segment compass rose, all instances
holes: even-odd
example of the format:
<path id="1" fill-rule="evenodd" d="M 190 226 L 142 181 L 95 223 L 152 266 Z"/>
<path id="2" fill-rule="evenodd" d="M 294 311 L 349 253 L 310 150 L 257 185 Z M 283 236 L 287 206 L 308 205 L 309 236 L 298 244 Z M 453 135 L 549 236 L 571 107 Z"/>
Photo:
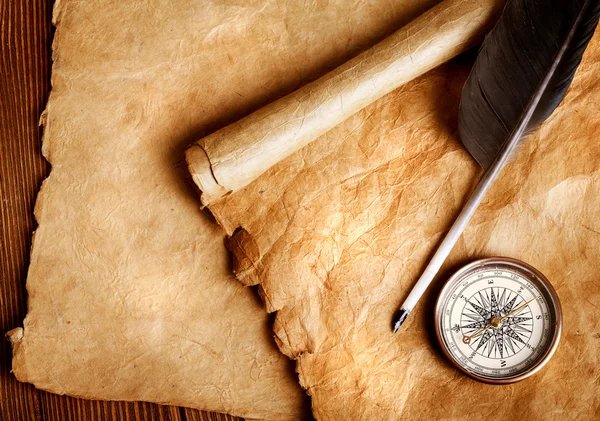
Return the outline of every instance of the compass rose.
<path id="1" fill-rule="evenodd" d="M 471 348 L 480 355 L 490 358 L 497 359 L 507 358 L 519 352 L 522 348 L 526 347 L 531 336 L 533 327 L 532 314 L 527 302 L 516 292 L 510 289 L 501 287 L 490 287 L 474 293 L 467 301 L 461 315 L 461 323 L 460 327 L 465 338 L 469 338 L 468 342 Z"/>

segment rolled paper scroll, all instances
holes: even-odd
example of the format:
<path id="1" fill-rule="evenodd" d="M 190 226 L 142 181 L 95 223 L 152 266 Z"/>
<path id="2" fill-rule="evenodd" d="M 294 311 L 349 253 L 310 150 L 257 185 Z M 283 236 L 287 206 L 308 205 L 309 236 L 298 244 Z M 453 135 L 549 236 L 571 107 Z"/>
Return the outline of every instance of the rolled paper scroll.
<path id="1" fill-rule="evenodd" d="M 360 55 L 313 82 L 234 123 L 198 141 L 187 150 L 186 157 L 192 177 L 202 192 L 202 204 L 207 205 L 230 193 L 246 186 L 275 164 L 297 151 L 363 108 L 390 92 L 475 45 L 498 14 L 503 2 L 496 0 L 446 0 Z"/>

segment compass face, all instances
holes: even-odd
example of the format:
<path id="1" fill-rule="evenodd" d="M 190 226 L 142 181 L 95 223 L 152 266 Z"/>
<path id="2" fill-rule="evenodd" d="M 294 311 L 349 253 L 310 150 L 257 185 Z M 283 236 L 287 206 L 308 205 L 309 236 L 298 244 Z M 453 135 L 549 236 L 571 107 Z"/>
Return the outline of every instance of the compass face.
<path id="1" fill-rule="evenodd" d="M 444 351 L 460 369 L 477 379 L 494 383 L 505 383 L 522 379 L 536 371 L 549 359 L 557 345 L 560 334 L 560 306 L 557 296 L 548 281 L 536 270 L 521 262 L 503 258 L 496 258 L 475 262 L 462 269 L 451 278 L 440 295 L 436 311 L 436 330 Z"/>

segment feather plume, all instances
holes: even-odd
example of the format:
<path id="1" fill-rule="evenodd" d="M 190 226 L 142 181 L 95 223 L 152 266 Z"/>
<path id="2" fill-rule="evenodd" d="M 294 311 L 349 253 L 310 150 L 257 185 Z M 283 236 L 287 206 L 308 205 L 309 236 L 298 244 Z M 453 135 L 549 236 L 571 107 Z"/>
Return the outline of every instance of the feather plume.
<path id="1" fill-rule="evenodd" d="M 572 81 L 585 49 L 597 25 L 600 12 L 600 0 L 509 0 L 498 22 L 485 39 L 473 69 L 463 89 L 459 111 L 459 130 L 462 142 L 469 152 L 486 171 L 395 317 L 393 327 L 394 333 L 398 330 L 434 278 L 486 194 L 523 136 L 547 119 L 560 103 Z"/>
<path id="2" fill-rule="evenodd" d="M 491 32 L 487 35 L 471 73 L 463 89 L 459 113 L 459 131 L 462 143 L 481 166 L 486 169 L 490 166 L 521 121 L 529 108 L 535 108 L 524 128 L 525 133 L 534 129 L 549 117 L 563 99 L 589 42 L 597 25 L 600 12 L 600 0 L 508 0 L 499 21 Z M 532 104 L 532 99 L 540 87 L 543 91 L 537 105 Z M 539 86 L 551 75 L 544 87 Z"/>

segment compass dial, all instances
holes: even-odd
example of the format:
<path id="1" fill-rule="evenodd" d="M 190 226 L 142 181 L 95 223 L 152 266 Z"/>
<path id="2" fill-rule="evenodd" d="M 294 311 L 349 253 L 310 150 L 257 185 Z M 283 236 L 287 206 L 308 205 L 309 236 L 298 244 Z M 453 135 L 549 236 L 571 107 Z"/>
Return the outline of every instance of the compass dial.
<path id="1" fill-rule="evenodd" d="M 475 262 L 460 270 L 450 279 L 440 295 L 436 310 L 436 331 L 445 353 L 462 371 L 480 380 L 495 383 L 506 383 L 522 379 L 536 371 L 549 359 L 557 345 L 560 334 L 561 313 L 558 299 L 551 285 L 539 272 L 524 263 L 510 259 L 494 258 Z"/>

